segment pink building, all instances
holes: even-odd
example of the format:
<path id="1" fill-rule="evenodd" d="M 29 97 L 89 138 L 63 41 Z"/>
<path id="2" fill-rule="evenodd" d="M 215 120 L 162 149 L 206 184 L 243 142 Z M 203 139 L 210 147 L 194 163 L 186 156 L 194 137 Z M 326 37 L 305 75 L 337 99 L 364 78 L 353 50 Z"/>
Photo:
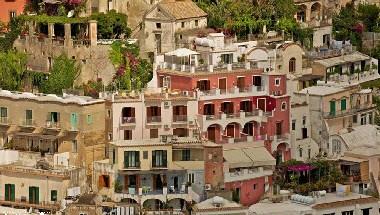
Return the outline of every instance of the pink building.
<path id="1" fill-rule="evenodd" d="M 0 1 L 0 9 L 1 7 L 0 20 L 2 22 L 7 23 L 11 20 L 10 19 L 15 17 L 23 13 L 25 5 L 30 1 L 28 0 L 4 0 Z"/>

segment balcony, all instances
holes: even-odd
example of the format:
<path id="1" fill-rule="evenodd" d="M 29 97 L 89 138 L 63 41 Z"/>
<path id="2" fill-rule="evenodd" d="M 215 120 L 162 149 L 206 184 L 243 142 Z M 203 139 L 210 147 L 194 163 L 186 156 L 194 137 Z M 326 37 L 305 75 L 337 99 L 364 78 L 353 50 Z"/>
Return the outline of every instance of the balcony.
<path id="1" fill-rule="evenodd" d="M 121 126 L 126 125 L 134 125 L 136 122 L 136 118 L 134 117 L 121 117 L 120 122 L 120 124 Z"/>
<path id="2" fill-rule="evenodd" d="M 147 123 L 161 123 L 162 119 L 161 116 L 149 116 L 151 117 L 147 117 Z"/>
<path id="3" fill-rule="evenodd" d="M 251 121 L 262 122 L 267 122 L 268 118 L 269 117 L 273 116 L 273 115 L 272 111 L 266 112 L 263 111 L 259 109 L 256 109 L 249 112 L 244 112 L 244 111 L 232 113 L 228 113 L 228 114 L 221 112 L 217 114 L 213 115 L 198 115 L 198 121 L 203 130 L 203 131 L 207 131 L 207 127 L 208 127 L 213 124 L 218 124 L 224 127 L 228 124 L 232 122 L 238 122 L 243 126 L 247 123 Z"/>
<path id="4" fill-rule="evenodd" d="M 58 122 L 50 121 L 46 121 L 46 128 L 51 129 L 60 129 L 61 127 L 60 128 L 60 123 Z"/>
<path id="5" fill-rule="evenodd" d="M 0 125 L 9 125 L 10 123 L 10 121 L 8 117 L 0 117 Z"/>
<path id="6" fill-rule="evenodd" d="M 27 119 L 22 122 L 22 126 L 27 127 L 35 127 L 35 121 L 32 119 Z"/>
<path id="7" fill-rule="evenodd" d="M 48 201 L 41 201 L 37 204 L 33 203 L 28 203 L 30 202 L 25 199 L 15 199 L 15 201 L 7 201 L 4 196 L 0 197 L 0 204 L 3 205 L 8 205 L 13 207 L 22 208 L 34 208 L 52 211 L 57 211 L 60 209 L 60 205 L 61 204 Z"/>
<path id="8" fill-rule="evenodd" d="M 355 114 L 361 111 L 369 110 L 370 109 L 374 109 L 376 105 L 368 103 L 358 106 L 354 106 L 350 109 L 331 112 L 323 112 L 323 117 L 327 119 L 329 119 L 341 117 Z"/>
<path id="9" fill-rule="evenodd" d="M 173 115 L 173 122 L 179 123 L 183 122 L 187 122 L 188 118 L 187 115 Z"/>
<path id="10" fill-rule="evenodd" d="M 263 167 L 259 167 L 257 168 L 247 169 L 243 169 L 239 171 L 233 172 L 228 172 L 224 173 L 224 178 L 225 182 L 230 182 L 247 180 L 262 177 L 267 176 L 271 176 L 273 173 L 274 172 L 270 169 L 264 169 Z"/>
<path id="11" fill-rule="evenodd" d="M 267 95 L 265 86 L 249 86 L 247 87 L 239 88 L 235 86 L 235 87 L 227 89 L 219 89 L 217 88 L 209 90 L 203 91 L 199 91 L 198 93 L 198 97 L 200 100 L 204 100 L 223 99 L 232 98 L 237 96 L 244 97 L 255 95 L 259 96 L 260 95 Z"/>

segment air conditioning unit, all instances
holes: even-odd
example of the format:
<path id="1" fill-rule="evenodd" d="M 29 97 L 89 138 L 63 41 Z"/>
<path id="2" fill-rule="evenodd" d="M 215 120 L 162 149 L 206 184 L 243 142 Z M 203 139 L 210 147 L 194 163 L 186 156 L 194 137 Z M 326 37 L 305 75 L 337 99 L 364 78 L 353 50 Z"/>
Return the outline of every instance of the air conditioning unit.
<path id="1" fill-rule="evenodd" d="M 211 190 L 211 185 L 209 184 L 205 184 L 204 189 L 204 190 L 209 191 Z"/>
<path id="2" fill-rule="evenodd" d="M 169 129 L 170 128 L 169 125 L 165 124 L 167 125 L 164 125 L 164 129 Z"/>

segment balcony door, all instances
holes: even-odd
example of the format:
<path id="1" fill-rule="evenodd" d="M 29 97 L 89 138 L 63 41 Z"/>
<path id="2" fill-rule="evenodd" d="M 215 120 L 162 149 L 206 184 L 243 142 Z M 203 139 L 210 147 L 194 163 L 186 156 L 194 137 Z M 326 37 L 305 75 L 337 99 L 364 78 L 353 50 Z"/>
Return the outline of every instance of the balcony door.
<path id="1" fill-rule="evenodd" d="M 235 125 L 233 124 L 229 124 L 228 126 L 227 124 L 226 131 L 226 135 L 229 137 L 235 137 Z"/>
<path id="2" fill-rule="evenodd" d="M 264 98 L 259 98 L 257 101 L 257 105 L 258 109 L 263 110 L 265 113 L 266 109 L 266 99 Z"/>
<path id="3" fill-rule="evenodd" d="M 335 116 L 336 112 L 336 102 L 334 101 L 330 101 L 330 115 Z"/>
<path id="4" fill-rule="evenodd" d="M 243 92 L 245 88 L 245 77 L 238 77 L 237 80 L 237 87 L 238 87 L 240 92 Z"/>
<path id="5" fill-rule="evenodd" d="M 220 78 L 218 82 L 219 82 L 218 84 L 218 88 L 219 88 L 221 93 L 226 93 L 227 89 L 227 79 L 225 78 Z"/>
<path id="6" fill-rule="evenodd" d="M 210 89 L 210 81 L 208 80 L 201 80 L 197 81 L 197 88 L 201 91 L 209 91 Z"/>
<path id="7" fill-rule="evenodd" d="M 231 102 L 223 102 L 221 105 L 221 111 L 224 113 L 228 114 L 232 114 L 234 112 L 233 108 L 234 110 L 233 103 Z"/>
<path id="8" fill-rule="evenodd" d="M 282 133 L 282 122 L 276 122 L 276 135 L 281 135 Z"/>
<path id="9" fill-rule="evenodd" d="M 156 191 L 162 191 L 163 189 L 163 187 L 166 182 L 166 175 L 160 174 L 154 174 L 152 175 L 153 183 L 153 190 Z"/>
<path id="10" fill-rule="evenodd" d="M 214 105 L 215 104 L 205 104 L 204 107 L 204 115 L 213 115 L 215 114 Z"/>
<path id="11" fill-rule="evenodd" d="M 13 184 L 5 184 L 5 201 L 15 201 L 15 185 Z"/>
<path id="12" fill-rule="evenodd" d="M 39 187 L 31 186 L 29 188 L 29 203 L 32 204 L 39 204 Z"/>

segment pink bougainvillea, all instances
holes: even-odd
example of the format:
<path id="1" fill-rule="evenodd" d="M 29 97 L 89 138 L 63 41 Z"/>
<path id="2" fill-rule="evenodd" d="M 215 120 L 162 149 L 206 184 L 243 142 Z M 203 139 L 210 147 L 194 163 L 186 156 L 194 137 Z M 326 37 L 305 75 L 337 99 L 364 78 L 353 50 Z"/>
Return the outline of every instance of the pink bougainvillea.
<path id="1" fill-rule="evenodd" d="M 71 5 L 77 5 L 82 3 L 82 0 L 66 0 L 66 4 L 67 3 Z"/>

